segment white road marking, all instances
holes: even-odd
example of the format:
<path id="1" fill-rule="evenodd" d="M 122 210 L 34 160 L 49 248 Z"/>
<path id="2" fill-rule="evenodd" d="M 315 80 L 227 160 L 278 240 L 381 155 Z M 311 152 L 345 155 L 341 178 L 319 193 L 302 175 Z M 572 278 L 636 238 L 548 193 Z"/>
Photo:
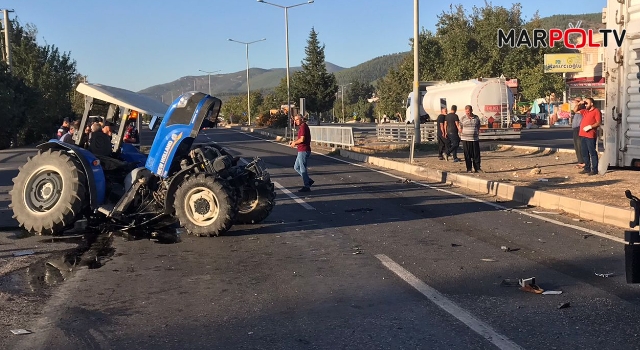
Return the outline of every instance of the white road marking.
<path id="1" fill-rule="evenodd" d="M 310 205 L 303 200 L 298 197 L 283 186 L 277 182 L 274 181 L 275 186 L 279 188 L 280 190 L 286 194 L 296 202 L 301 205 L 306 209 L 311 210 L 315 210 L 315 208 Z"/>
<path id="2" fill-rule="evenodd" d="M 534 218 L 557 225 L 573 229 L 624 244 L 627 244 L 623 239 L 610 235 L 575 225 L 564 223 L 560 221 L 523 211 L 509 208 L 477 198 L 470 197 L 466 195 L 443 189 L 426 184 L 413 181 L 417 185 L 445 193 L 465 198 L 466 199 L 480 203 L 486 204 L 500 210 L 508 210 L 512 213 L 516 213 Z M 312 152 L 312 153 L 344 163 L 363 168 L 394 178 L 403 180 L 406 178 L 383 171 L 371 168 L 364 165 L 355 163 L 316 152 Z M 244 132 L 236 131 L 247 136 L 287 147 L 289 146 L 272 140 L 268 140 L 248 134 Z"/>
<path id="3" fill-rule="evenodd" d="M 384 254 L 379 254 L 375 256 L 381 261 L 383 265 L 421 293 L 439 307 L 463 323 L 478 334 L 493 344 L 500 349 L 524 349 L 515 343 L 505 336 L 495 331 L 492 327 L 478 319 L 433 288 L 422 281 L 398 264 Z"/>

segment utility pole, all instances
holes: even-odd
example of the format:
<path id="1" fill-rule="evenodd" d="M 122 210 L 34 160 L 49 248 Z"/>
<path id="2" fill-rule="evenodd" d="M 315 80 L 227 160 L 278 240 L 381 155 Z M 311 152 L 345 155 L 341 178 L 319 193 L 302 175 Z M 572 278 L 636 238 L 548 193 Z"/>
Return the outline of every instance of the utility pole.
<path id="1" fill-rule="evenodd" d="M 3 16 L 4 34 L 5 52 L 4 50 L 5 56 L 5 60 L 9 68 L 9 71 L 12 71 L 12 57 L 11 50 L 10 35 L 11 25 L 9 19 L 9 12 L 14 12 L 14 10 L 3 9 Z"/>
<path id="2" fill-rule="evenodd" d="M 414 118 L 414 134 L 415 136 L 414 143 L 417 144 L 421 143 L 419 107 L 421 103 L 420 99 L 419 84 L 419 10 L 419 0 L 414 0 L 414 39 L 413 43 L 414 55 L 414 73 L 413 92 L 412 105 L 411 103 L 412 114 Z"/>

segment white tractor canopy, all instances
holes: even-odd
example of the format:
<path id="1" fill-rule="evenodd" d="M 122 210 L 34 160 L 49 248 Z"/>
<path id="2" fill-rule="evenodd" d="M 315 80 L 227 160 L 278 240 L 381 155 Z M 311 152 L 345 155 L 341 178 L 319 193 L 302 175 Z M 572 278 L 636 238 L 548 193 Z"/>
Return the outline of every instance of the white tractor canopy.
<path id="1" fill-rule="evenodd" d="M 169 106 L 150 97 L 127 90 L 115 87 L 100 84 L 80 83 L 76 89 L 79 93 L 110 103 L 146 114 L 163 118 Z"/>

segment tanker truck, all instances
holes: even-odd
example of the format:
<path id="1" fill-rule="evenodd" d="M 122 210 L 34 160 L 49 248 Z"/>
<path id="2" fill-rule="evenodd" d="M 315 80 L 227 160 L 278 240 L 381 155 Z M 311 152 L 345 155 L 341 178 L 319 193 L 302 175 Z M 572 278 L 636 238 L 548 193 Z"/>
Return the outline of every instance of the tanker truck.
<path id="1" fill-rule="evenodd" d="M 435 82 L 424 82 L 420 84 L 420 123 L 433 123 L 440 113 L 441 106 L 446 106 L 448 110 L 453 104 L 458 107 L 457 115 L 462 116 L 466 105 L 472 105 L 473 113 L 477 115 L 481 121 L 480 139 L 520 139 L 521 125 L 514 121 L 512 110 L 514 103 L 514 97 L 503 76 L 499 78 L 482 78 L 450 83 L 441 81 Z M 411 92 L 407 98 L 406 113 L 406 123 L 413 123 L 414 119 L 412 115 L 411 100 L 413 94 Z"/>

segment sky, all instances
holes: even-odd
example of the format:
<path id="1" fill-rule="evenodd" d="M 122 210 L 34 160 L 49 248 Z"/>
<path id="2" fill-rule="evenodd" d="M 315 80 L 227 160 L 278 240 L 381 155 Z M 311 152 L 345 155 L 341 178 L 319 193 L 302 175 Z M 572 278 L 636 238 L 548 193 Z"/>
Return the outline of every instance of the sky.
<path id="1" fill-rule="evenodd" d="M 249 61 L 252 68 L 286 68 L 285 9 L 253 0 L 102 0 L 0 0 L 0 9 L 13 9 L 10 18 L 17 18 L 22 25 L 33 24 L 38 30 L 38 43 L 54 45 L 64 52 L 68 52 L 77 63 L 77 72 L 88 76 L 88 81 L 136 91 L 155 85 L 167 83 L 185 76 L 206 75 L 199 70 L 223 74 L 246 71 L 246 46 L 227 39 L 249 42 L 263 38 L 267 40 L 249 44 Z M 304 51 L 310 31 L 314 28 L 321 44 L 325 45 L 325 57 L 327 61 L 345 68 L 349 68 L 379 56 L 410 50 L 409 40 L 413 35 L 414 0 L 316 0 L 312 3 L 288 9 L 289 46 L 289 67 L 299 66 L 305 55 Z M 579 2 L 550 0 L 520 1 L 527 20 L 537 11 L 543 17 L 558 14 L 571 14 L 601 12 L 607 0 L 587 0 Z M 419 27 L 433 31 L 440 13 L 459 3 L 469 10 L 474 6 L 483 7 L 486 0 L 459 0 L 455 2 L 421 0 L 419 6 Z M 304 0 L 269 0 L 274 4 L 287 7 L 303 3 Z M 516 1 L 492 0 L 491 5 L 509 7 Z"/>

